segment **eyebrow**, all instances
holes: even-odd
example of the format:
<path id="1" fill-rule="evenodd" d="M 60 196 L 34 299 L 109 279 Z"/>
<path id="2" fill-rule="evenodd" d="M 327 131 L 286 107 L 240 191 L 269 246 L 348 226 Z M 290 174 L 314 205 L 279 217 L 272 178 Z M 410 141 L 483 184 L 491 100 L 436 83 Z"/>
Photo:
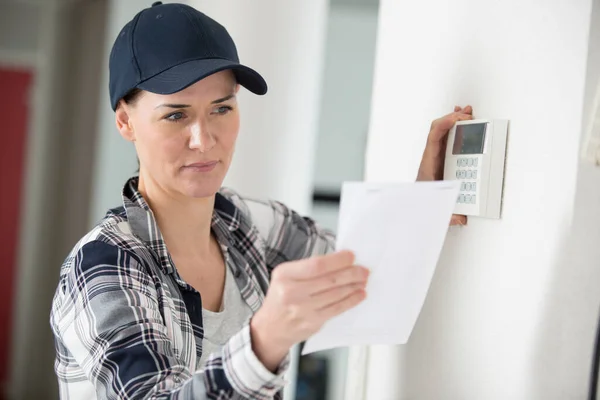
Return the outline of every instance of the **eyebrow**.
<path id="1" fill-rule="evenodd" d="M 161 104 L 154 108 L 157 109 L 163 107 L 173 108 L 177 109 L 182 108 L 186 108 L 190 107 L 190 105 L 184 104 L 173 104 L 167 103 L 169 104 Z"/>
<path id="2" fill-rule="evenodd" d="M 154 108 L 157 109 L 163 107 L 171 108 L 176 109 L 187 108 L 191 107 L 191 105 L 185 104 L 177 104 L 168 103 L 164 104 L 161 104 Z M 211 104 L 216 104 L 224 102 L 231 99 L 235 97 L 235 93 L 233 93 L 225 97 L 212 101 Z"/>
<path id="3" fill-rule="evenodd" d="M 224 102 L 231 99 L 235 97 L 235 93 L 233 93 L 223 98 L 212 101 L 211 104 L 215 104 L 219 103 Z"/>

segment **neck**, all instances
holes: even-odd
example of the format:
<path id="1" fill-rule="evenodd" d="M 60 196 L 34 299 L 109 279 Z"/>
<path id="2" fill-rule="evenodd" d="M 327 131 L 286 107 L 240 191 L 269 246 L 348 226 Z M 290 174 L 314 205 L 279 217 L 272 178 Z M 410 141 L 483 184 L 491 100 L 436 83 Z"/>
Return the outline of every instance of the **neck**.
<path id="1" fill-rule="evenodd" d="M 190 198 L 177 193 L 170 192 L 156 184 L 143 179 L 140 173 L 138 189 L 152 210 L 168 249 L 171 254 L 202 255 L 208 254 L 210 250 L 211 232 L 211 225 L 215 196 L 200 198 Z"/>

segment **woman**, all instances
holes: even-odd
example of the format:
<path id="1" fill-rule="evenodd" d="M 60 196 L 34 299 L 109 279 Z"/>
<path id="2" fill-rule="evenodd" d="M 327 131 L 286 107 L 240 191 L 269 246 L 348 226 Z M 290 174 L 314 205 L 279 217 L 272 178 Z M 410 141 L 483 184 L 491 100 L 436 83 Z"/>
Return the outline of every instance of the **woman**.
<path id="1" fill-rule="evenodd" d="M 57 349 L 56 369 L 62 398 L 75 399 L 155 398 L 216 399 L 242 398 L 265 399 L 280 396 L 290 348 L 316 332 L 325 321 L 351 308 L 364 299 L 368 270 L 354 264 L 351 252 L 333 252 L 333 236 L 280 203 L 246 200 L 234 192 L 220 189 L 233 155 L 239 127 L 237 96 L 240 85 L 259 95 L 266 93 L 266 84 L 258 73 L 239 63 L 234 43 L 224 28 L 207 16 L 186 5 L 157 3 L 137 15 L 125 26 L 115 42 L 110 57 L 110 97 L 120 135 L 134 143 L 140 163 L 139 177 L 130 178 L 123 188 L 123 206 L 109 211 L 105 218 L 75 246 L 63 265 L 50 319 Z M 418 178 L 437 179 L 443 164 L 443 139 L 456 120 L 471 118 L 471 108 L 460 109 L 433 123 Z"/>

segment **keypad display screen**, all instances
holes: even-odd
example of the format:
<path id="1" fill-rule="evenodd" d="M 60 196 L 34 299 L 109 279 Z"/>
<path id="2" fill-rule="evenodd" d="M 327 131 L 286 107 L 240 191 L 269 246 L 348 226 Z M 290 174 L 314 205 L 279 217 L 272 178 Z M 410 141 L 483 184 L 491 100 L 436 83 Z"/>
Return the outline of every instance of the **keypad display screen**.
<path id="1" fill-rule="evenodd" d="M 483 123 L 481 124 L 475 124 L 457 125 L 456 130 L 453 148 L 453 155 L 462 154 L 482 154 L 484 147 L 487 123 Z"/>

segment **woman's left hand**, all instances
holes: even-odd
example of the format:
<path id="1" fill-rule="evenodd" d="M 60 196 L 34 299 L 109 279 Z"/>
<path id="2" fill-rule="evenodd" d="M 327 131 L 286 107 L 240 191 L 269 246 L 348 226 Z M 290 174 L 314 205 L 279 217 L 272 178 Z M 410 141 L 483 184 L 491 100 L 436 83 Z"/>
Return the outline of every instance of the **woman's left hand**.
<path id="1" fill-rule="evenodd" d="M 456 106 L 453 112 L 435 120 L 432 122 L 426 145 L 421 162 L 417 178 L 417 181 L 422 181 L 443 180 L 444 161 L 446 150 L 446 146 L 449 130 L 454 126 L 457 121 L 469 120 L 473 118 L 473 111 L 471 106 L 467 106 L 463 108 Z M 466 215 L 453 215 L 451 221 L 451 225 L 465 225 L 467 221 Z"/>

